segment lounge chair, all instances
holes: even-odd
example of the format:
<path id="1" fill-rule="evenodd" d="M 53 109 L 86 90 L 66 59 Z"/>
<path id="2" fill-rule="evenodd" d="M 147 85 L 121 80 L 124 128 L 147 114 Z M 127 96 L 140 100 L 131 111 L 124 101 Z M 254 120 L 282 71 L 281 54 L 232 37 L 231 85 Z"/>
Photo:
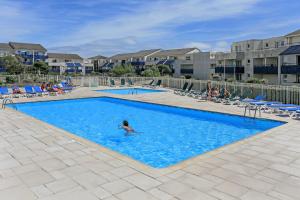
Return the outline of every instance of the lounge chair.
<path id="1" fill-rule="evenodd" d="M 300 110 L 300 106 L 295 106 L 297 107 L 283 107 L 279 108 L 280 114 L 278 115 L 283 116 L 288 116 L 292 118 L 294 118 L 296 116 L 297 112 L 298 111 Z"/>
<path id="2" fill-rule="evenodd" d="M 5 86 L 1 87 L 0 86 L 0 90 L 1 96 L 2 98 L 11 97 L 12 94 L 9 92 L 7 87 Z"/>
<path id="3" fill-rule="evenodd" d="M 65 82 L 61 82 L 61 89 L 62 89 L 67 92 L 68 92 L 72 91 L 74 87 Z"/>
<path id="4" fill-rule="evenodd" d="M 34 90 L 38 96 L 41 96 L 45 94 L 50 94 L 48 92 L 44 92 L 41 88 L 40 86 L 34 86 L 34 88 L 33 86 Z"/>
<path id="5" fill-rule="evenodd" d="M 115 86 L 115 81 L 112 79 L 110 79 L 110 87 L 115 87 L 116 85 Z"/>
<path id="6" fill-rule="evenodd" d="M 192 90 L 192 89 L 194 85 L 192 82 L 188 88 L 186 88 L 188 89 L 178 94 L 181 94 L 179 95 L 183 96 L 191 94 Z"/>
<path id="7" fill-rule="evenodd" d="M 132 80 L 130 79 L 128 79 L 128 85 L 132 87 L 133 85 L 134 87 L 134 84 Z"/>
<path id="8" fill-rule="evenodd" d="M 174 94 L 178 94 L 185 91 L 186 90 L 188 86 L 188 82 L 185 82 L 182 88 L 183 89 L 178 89 L 174 90 Z"/>
<path id="9" fill-rule="evenodd" d="M 152 80 L 147 84 L 142 85 L 145 87 L 149 87 L 154 86 L 153 83 L 154 85 L 154 80 Z"/>
<path id="10" fill-rule="evenodd" d="M 122 78 L 121 80 L 120 87 L 125 87 L 126 81 L 125 83 L 125 79 Z"/>
<path id="11" fill-rule="evenodd" d="M 150 86 L 153 88 L 160 87 L 160 86 L 162 82 L 162 80 L 158 80 L 155 85 L 154 83 L 154 86 Z"/>
<path id="12" fill-rule="evenodd" d="M 35 91 L 34 93 L 33 87 L 30 85 L 28 85 L 24 87 L 26 94 L 27 97 L 32 97 L 37 94 L 36 93 Z"/>

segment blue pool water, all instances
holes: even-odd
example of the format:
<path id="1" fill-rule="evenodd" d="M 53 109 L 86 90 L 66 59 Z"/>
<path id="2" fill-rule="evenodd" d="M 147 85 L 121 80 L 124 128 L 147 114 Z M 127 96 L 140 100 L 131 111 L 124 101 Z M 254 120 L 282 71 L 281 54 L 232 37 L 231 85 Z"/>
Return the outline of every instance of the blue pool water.
<path id="1" fill-rule="evenodd" d="M 94 142 L 156 168 L 164 168 L 178 163 L 187 159 L 248 137 L 266 130 L 282 125 L 284 123 L 275 121 L 257 119 L 253 119 L 230 115 L 160 105 L 130 101 L 113 98 L 101 97 L 103 98 L 93 98 L 42 102 L 17 104 L 17 109 L 22 112 L 79 136 Z M 125 131 L 117 127 L 124 119 L 128 120 L 131 126 L 137 131 L 142 133 L 132 136 L 125 136 Z"/>
<path id="2" fill-rule="evenodd" d="M 133 94 L 141 94 L 150 93 L 165 92 L 162 90 L 149 89 L 137 88 L 126 88 L 122 89 L 111 89 L 97 90 L 95 91 L 102 92 L 116 94 L 124 95 Z"/>

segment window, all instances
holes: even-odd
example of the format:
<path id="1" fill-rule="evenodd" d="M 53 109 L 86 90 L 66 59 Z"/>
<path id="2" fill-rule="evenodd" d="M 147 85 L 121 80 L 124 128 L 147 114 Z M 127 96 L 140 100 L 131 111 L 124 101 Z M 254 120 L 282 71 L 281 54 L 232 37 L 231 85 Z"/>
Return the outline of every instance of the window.
<path id="1" fill-rule="evenodd" d="M 186 60 L 191 60 L 191 57 L 190 56 L 186 56 Z"/>
<path id="2" fill-rule="evenodd" d="M 265 45 L 268 49 L 269 45 L 267 42 Z"/>
<path id="3" fill-rule="evenodd" d="M 250 58 L 249 60 L 248 58 L 247 63 L 250 64 L 251 62 Z"/>
<path id="4" fill-rule="evenodd" d="M 250 74 L 249 73 L 247 74 L 248 78 L 250 78 Z"/>
<path id="5" fill-rule="evenodd" d="M 283 41 L 281 41 L 281 46 L 284 46 L 285 44 L 285 42 Z"/>
<path id="6" fill-rule="evenodd" d="M 279 46 L 279 42 L 275 42 L 275 48 L 278 48 Z"/>
<path id="7" fill-rule="evenodd" d="M 247 48 L 250 48 L 250 44 L 247 44 Z"/>

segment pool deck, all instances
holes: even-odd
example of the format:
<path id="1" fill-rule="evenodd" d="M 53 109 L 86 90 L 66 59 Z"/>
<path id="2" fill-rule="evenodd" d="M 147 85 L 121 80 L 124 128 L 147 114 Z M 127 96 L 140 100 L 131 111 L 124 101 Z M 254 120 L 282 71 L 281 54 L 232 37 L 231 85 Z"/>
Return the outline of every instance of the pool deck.
<path id="1" fill-rule="evenodd" d="M 96 200 L 100 199 L 113 200 L 146 200 L 150 199 L 165 200 L 177 199 L 186 200 L 292 200 L 300 199 L 300 121 L 275 116 L 274 114 L 262 114 L 263 118 L 285 121 L 289 123 L 279 127 L 234 144 L 229 145 L 165 169 L 154 169 L 131 159 L 67 132 L 11 109 L 0 110 L 0 199 L 7 200 Z M 99 88 L 78 88 L 70 94 L 64 95 L 14 99 L 15 102 L 43 101 L 78 98 L 107 96 L 197 109 L 243 115 L 243 109 L 235 106 L 229 106 L 208 102 L 200 102 L 192 98 L 175 95 L 171 92 L 142 94 L 138 95 L 116 95 L 92 91 L 98 89 L 106 89 L 102 87 Z"/>

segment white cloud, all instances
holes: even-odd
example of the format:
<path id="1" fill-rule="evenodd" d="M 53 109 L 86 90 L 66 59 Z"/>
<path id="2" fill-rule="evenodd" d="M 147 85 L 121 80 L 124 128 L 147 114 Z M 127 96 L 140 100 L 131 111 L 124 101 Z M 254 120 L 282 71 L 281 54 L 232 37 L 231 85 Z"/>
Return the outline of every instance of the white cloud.
<path id="1" fill-rule="evenodd" d="M 228 42 L 224 41 L 218 41 L 216 42 L 209 43 L 205 42 L 190 42 L 185 45 L 185 47 L 196 47 L 200 49 L 202 51 L 206 51 L 221 52 L 219 51 L 225 52 L 230 50 L 230 44 Z"/>
<path id="2" fill-rule="evenodd" d="M 200 49 L 202 51 L 210 51 L 212 49 L 212 45 L 208 43 L 200 42 L 191 42 L 189 43 L 188 43 L 184 46 L 187 48 L 191 48 L 195 47 Z"/>
<path id="3" fill-rule="evenodd" d="M 143 39 L 149 37 L 154 38 L 158 36 L 162 37 L 172 33 L 176 27 L 187 23 L 208 21 L 237 15 L 242 13 L 246 14 L 249 10 L 258 0 L 226 0 L 228 1 L 220 0 L 213 0 L 209 1 L 203 0 L 187 0 L 183 1 L 179 0 L 169 1 L 160 0 L 158 1 L 152 1 L 139 6 L 134 6 L 131 10 L 124 14 L 121 14 L 106 20 L 96 20 L 85 25 L 73 34 L 67 40 L 63 37 L 60 41 L 60 45 L 81 45 L 93 41 L 103 39 L 110 39 L 124 37 L 134 37 Z"/>

